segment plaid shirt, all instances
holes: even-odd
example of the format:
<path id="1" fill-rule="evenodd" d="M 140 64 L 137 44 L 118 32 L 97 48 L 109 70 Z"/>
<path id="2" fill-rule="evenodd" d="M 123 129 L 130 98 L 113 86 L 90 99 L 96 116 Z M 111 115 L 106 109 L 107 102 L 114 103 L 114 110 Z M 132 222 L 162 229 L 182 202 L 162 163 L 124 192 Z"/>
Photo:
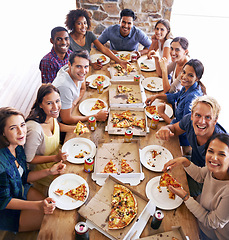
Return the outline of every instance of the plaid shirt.
<path id="1" fill-rule="evenodd" d="M 56 76 L 56 75 L 60 68 L 68 63 L 68 59 L 71 52 L 72 52 L 69 48 L 63 60 L 59 59 L 59 58 L 53 48 L 52 48 L 51 52 L 44 56 L 40 62 L 39 70 L 41 71 L 42 83 L 52 83 Z"/>
<path id="2" fill-rule="evenodd" d="M 27 168 L 26 158 L 23 147 L 19 145 L 16 149 L 16 154 L 17 158 L 15 158 L 7 147 L 5 148 L 0 149 L 0 210 L 5 209 L 5 208 L 8 204 L 12 198 L 24 199 L 23 198 L 24 185 L 27 184 L 27 179 L 29 171 Z M 24 171 L 22 177 L 20 177 L 20 175 L 15 163 L 15 160 L 17 160 L 18 164 L 22 167 Z"/>

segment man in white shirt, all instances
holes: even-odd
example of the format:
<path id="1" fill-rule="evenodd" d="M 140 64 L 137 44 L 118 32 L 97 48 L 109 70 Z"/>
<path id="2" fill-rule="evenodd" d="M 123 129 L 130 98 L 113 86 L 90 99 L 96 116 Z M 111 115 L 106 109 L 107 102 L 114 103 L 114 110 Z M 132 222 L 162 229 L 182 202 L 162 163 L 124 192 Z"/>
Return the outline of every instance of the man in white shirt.
<path id="1" fill-rule="evenodd" d="M 59 89 L 60 93 L 61 101 L 62 105 L 60 115 L 62 122 L 66 124 L 75 124 L 79 121 L 87 121 L 90 116 L 73 116 L 72 111 L 73 109 L 81 99 L 85 93 L 86 89 L 85 77 L 89 70 L 89 60 L 90 58 L 88 52 L 84 50 L 72 52 L 70 56 L 68 64 L 61 68 L 57 74 L 57 76 L 53 82 L 53 85 Z M 108 115 L 107 111 L 102 110 L 94 115 L 97 121 L 105 121 Z"/>

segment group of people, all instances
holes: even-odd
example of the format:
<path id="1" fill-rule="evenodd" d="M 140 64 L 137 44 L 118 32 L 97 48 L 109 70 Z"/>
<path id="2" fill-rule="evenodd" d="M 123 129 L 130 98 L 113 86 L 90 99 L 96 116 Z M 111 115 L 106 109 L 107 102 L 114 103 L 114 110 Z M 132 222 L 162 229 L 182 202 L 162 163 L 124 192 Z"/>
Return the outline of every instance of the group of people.
<path id="1" fill-rule="evenodd" d="M 217 123 L 220 107 L 216 100 L 206 94 L 206 89 L 201 80 L 204 70 L 203 64 L 198 59 L 189 59 L 188 40 L 182 36 L 173 38 L 168 20 L 161 19 L 155 24 L 154 34 L 151 39 L 141 30 L 134 26 L 135 14 L 131 9 L 123 9 L 120 14 L 120 23 L 106 28 L 98 38 L 90 31 L 91 21 L 87 10 L 83 9 L 72 10 L 67 14 L 65 23 L 67 28 L 57 27 L 52 30 L 50 41 L 53 45 L 51 52 L 44 56 L 40 63 L 40 67 L 43 85 L 39 88 L 36 100 L 27 119 L 18 111 L 9 107 L 0 108 L 0 199 L 0 211 L 1 215 L 0 229 L 14 231 L 29 231 L 39 229 L 44 214 L 52 214 L 55 208 L 55 201 L 42 195 L 30 183 L 36 181 L 48 187 L 54 175 L 63 173 L 66 167 L 63 162 L 67 159 L 67 153 L 60 151 L 60 132 L 73 132 L 75 125 L 78 121 L 87 121 L 90 116 L 72 116 L 72 111 L 82 98 L 86 90 L 85 78 L 90 66 L 97 70 L 102 68 L 101 64 L 91 62 L 90 55 L 92 43 L 100 51 L 125 68 L 130 63 L 119 59 L 116 55 L 117 51 L 131 51 L 136 53 L 138 58 L 146 53 L 149 58 L 155 58 L 156 71 L 163 81 L 163 92 L 152 96 L 146 99 L 146 105 L 151 105 L 156 98 L 172 104 L 174 111 L 174 117 L 172 121 L 165 113 L 165 102 L 158 107 L 158 113 L 168 124 L 157 131 L 156 136 L 161 139 L 167 140 L 175 135 L 179 136 L 183 156 L 165 163 L 164 170 L 182 164 L 186 172 L 190 190 L 190 196 L 184 189 L 170 187 L 170 190 L 182 198 L 189 209 L 199 221 L 201 230 L 200 235 L 201 239 L 226 239 L 229 235 L 229 209 L 228 205 L 229 193 L 229 137 L 223 127 Z M 97 121 L 105 121 L 108 115 L 108 111 L 102 110 L 94 115 Z M 110 49 L 103 45 L 109 41 Z M 139 44 L 144 47 L 140 51 Z M 30 167 L 29 171 L 26 162 Z"/>

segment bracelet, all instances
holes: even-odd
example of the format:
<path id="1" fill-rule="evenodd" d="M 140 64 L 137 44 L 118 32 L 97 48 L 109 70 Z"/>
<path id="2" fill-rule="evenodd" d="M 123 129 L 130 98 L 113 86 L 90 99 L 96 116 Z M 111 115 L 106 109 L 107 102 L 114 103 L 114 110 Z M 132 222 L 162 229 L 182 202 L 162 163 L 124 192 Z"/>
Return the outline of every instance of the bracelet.
<path id="1" fill-rule="evenodd" d="M 181 199 L 183 200 L 189 195 L 187 192 L 186 195 Z"/>

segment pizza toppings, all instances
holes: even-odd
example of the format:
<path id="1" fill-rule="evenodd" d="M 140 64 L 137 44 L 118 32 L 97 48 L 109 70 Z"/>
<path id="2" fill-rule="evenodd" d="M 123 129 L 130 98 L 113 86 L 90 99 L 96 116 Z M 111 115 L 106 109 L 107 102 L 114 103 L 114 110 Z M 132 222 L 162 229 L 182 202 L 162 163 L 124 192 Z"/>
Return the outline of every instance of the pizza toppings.
<path id="1" fill-rule="evenodd" d="M 85 133 L 88 133 L 89 131 L 89 130 L 86 125 L 85 125 L 80 121 L 79 120 L 74 131 L 74 133 L 78 134 L 76 135 L 81 135 Z"/>
<path id="2" fill-rule="evenodd" d="M 122 185 L 116 184 L 115 186 L 114 184 L 114 189 L 111 202 L 111 211 L 109 216 L 108 227 L 110 229 L 121 229 L 129 225 L 136 216 L 137 214 L 137 202 L 135 197 L 131 191 L 129 189 Z"/>
<path id="3" fill-rule="evenodd" d="M 85 201 L 87 196 L 87 189 L 85 184 L 81 184 L 81 185 L 73 189 L 72 189 L 65 193 L 65 195 L 72 198 L 76 200 L 83 201 Z"/>
<path id="4" fill-rule="evenodd" d="M 103 55 L 99 56 L 99 58 L 103 60 L 101 61 L 104 62 L 106 61 L 106 57 Z"/>
<path id="5" fill-rule="evenodd" d="M 89 152 L 80 150 L 82 151 L 78 154 L 73 157 L 78 158 L 84 158 L 86 153 L 86 155 L 89 154 L 91 153 Z"/>
<path id="6" fill-rule="evenodd" d="M 111 159 L 106 165 L 103 170 L 102 173 L 117 173 L 117 167 L 116 169 L 115 165 Z"/>
<path id="7" fill-rule="evenodd" d="M 118 85 L 118 89 L 117 87 L 118 91 L 118 93 L 123 93 L 132 92 L 133 90 L 133 89 L 122 85 Z"/>
<path id="8" fill-rule="evenodd" d="M 97 100 L 94 105 L 91 109 L 91 111 L 94 110 L 98 110 L 102 109 L 106 107 L 104 102 L 102 100 L 98 99 Z"/>
<path id="9" fill-rule="evenodd" d="M 59 196 L 62 196 L 64 191 L 58 188 L 58 189 L 54 191 L 55 194 Z"/>
<path id="10" fill-rule="evenodd" d="M 115 64 L 114 67 L 117 71 L 114 75 L 115 76 L 121 76 L 128 75 L 132 72 L 135 72 L 136 71 L 135 68 L 128 64 L 127 63 L 127 68 L 126 70 L 123 68 L 122 67 L 120 64 Z"/>
<path id="11" fill-rule="evenodd" d="M 128 104 L 137 103 L 141 102 L 140 101 L 138 98 L 134 97 L 134 95 L 130 94 L 129 95 L 127 101 Z"/>
<path id="12" fill-rule="evenodd" d="M 130 53 L 128 54 L 120 54 L 119 57 L 121 60 L 128 61 L 131 59 L 131 54 Z"/>
<path id="13" fill-rule="evenodd" d="M 135 118 L 129 110 L 119 113 L 114 113 L 112 114 L 112 118 L 111 120 L 113 124 L 113 127 L 124 128 L 126 128 L 134 126 L 139 127 L 143 129 L 145 129 L 145 119 L 138 119 L 137 121 L 136 116 Z"/>
<path id="14" fill-rule="evenodd" d="M 175 199 L 175 194 L 171 192 L 168 188 L 169 184 L 170 185 L 174 187 L 181 187 L 181 183 L 180 185 L 171 175 L 167 173 L 163 173 L 160 179 L 159 186 L 157 187 L 160 193 L 161 191 L 161 187 L 166 187 L 168 192 L 169 192 L 169 198 L 171 199 Z"/>

